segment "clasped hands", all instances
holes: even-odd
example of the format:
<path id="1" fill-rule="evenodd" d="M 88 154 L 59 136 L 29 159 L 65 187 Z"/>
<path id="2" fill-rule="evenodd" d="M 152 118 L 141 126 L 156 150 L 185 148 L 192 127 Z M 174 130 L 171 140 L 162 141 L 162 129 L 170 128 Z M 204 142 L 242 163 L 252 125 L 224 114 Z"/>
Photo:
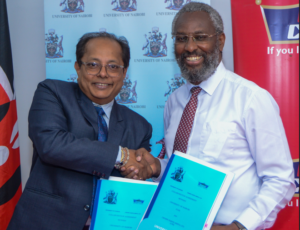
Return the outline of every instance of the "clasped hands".
<path id="1" fill-rule="evenodd" d="M 126 165 L 120 169 L 122 175 L 126 178 L 136 179 L 141 180 L 145 180 L 154 176 L 154 177 L 159 175 L 160 171 L 160 163 L 158 159 L 153 157 L 145 148 L 141 148 L 137 150 L 129 149 L 129 157 L 128 161 Z M 159 168 L 159 172 L 158 174 L 158 170 Z"/>

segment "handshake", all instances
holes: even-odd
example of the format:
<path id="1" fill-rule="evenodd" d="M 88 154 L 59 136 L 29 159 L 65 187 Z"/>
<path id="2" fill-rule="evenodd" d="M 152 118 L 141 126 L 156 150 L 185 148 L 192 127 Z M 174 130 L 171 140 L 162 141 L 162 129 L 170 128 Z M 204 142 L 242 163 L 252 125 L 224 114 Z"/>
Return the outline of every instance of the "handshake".
<path id="1" fill-rule="evenodd" d="M 160 175 L 161 169 L 160 161 L 151 154 L 144 148 L 141 148 L 137 150 L 122 148 L 122 160 L 123 164 L 116 168 L 118 168 L 123 176 L 126 178 L 141 180 L 145 180 L 152 177 L 157 177 Z"/>

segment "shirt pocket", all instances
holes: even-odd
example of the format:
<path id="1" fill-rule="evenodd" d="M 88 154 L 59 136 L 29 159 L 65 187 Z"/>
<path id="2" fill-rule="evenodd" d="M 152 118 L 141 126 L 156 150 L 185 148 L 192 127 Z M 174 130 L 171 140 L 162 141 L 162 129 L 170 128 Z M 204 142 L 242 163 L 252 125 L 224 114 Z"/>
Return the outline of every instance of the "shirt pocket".
<path id="1" fill-rule="evenodd" d="M 211 161 L 216 161 L 220 154 L 230 134 L 234 133 L 236 130 L 236 123 L 232 122 L 217 122 L 213 121 L 215 122 L 208 122 L 204 124 L 203 132 L 201 133 L 200 148 L 200 152 L 204 153 L 204 157 L 208 157 Z M 228 148 L 231 146 L 227 146 Z"/>

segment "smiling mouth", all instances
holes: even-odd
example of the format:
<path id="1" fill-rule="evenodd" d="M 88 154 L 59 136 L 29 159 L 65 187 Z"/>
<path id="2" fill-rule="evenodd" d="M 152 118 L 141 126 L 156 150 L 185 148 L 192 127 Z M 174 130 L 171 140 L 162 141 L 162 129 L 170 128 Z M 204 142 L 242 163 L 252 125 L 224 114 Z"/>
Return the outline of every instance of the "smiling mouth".
<path id="1" fill-rule="evenodd" d="M 109 85 L 110 84 L 98 83 L 94 83 L 95 86 L 99 89 L 104 89 L 108 87 Z"/>
<path id="2" fill-rule="evenodd" d="M 192 57 L 186 57 L 187 62 L 188 61 L 195 62 L 200 60 L 204 57 L 200 56 L 195 56 L 197 57 L 194 56 Z"/>

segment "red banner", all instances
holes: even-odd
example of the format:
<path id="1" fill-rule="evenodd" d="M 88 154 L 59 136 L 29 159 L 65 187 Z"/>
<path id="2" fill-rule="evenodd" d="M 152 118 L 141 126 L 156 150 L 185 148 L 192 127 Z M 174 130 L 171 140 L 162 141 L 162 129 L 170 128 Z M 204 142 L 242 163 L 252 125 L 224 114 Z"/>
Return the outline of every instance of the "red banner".
<path id="1" fill-rule="evenodd" d="M 234 68 L 236 73 L 254 82 L 271 93 L 277 102 L 280 108 L 280 113 L 285 129 L 294 164 L 295 174 L 295 182 L 297 186 L 297 190 L 292 200 L 285 209 L 280 212 L 272 230 L 293 229 L 299 229 L 299 127 L 299 1 L 295 0 L 231 0 L 232 10 L 233 43 L 234 53 Z"/>

